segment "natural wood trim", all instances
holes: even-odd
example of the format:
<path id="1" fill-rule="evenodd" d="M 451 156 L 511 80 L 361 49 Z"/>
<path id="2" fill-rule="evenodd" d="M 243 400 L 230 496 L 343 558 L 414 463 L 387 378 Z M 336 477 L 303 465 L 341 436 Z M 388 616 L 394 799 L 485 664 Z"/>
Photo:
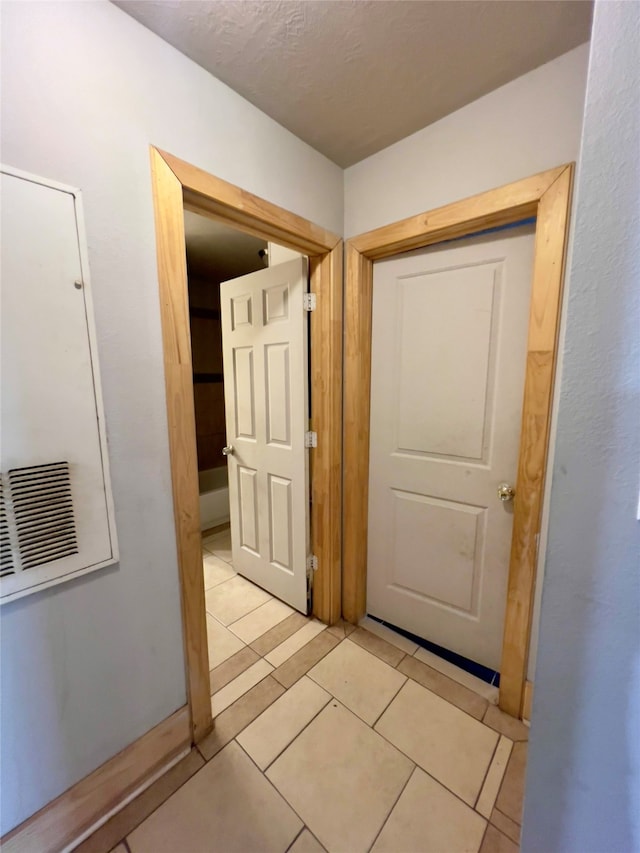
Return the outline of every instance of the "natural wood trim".
<path id="1" fill-rule="evenodd" d="M 362 234 L 349 241 L 352 246 L 371 260 L 378 260 L 403 252 L 474 233 L 484 229 L 502 226 L 536 215 L 537 206 L 540 198 L 562 173 L 566 167 L 562 166 L 504 186 Z"/>
<path id="2" fill-rule="evenodd" d="M 314 428 L 318 433 L 319 445 L 313 454 L 311 544 L 320 566 L 315 579 L 314 613 L 329 624 L 339 619 L 341 611 L 341 484 L 342 258 L 342 240 L 331 232 L 151 146 L 152 179 L 156 220 L 156 232 L 173 496 L 182 603 L 184 647 L 193 742 L 199 742 L 212 728 L 200 529 L 196 442 L 183 213 L 185 208 L 220 220 L 247 232 L 283 244 L 310 257 L 312 280 L 318 307 L 312 318 L 311 358 L 312 362 L 311 388 Z"/>
<path id="3" fill-rule="evenodd" d="M 318 559 L 319 567 L 313 580 L 313 613 L 319 620 L 332 624 L 341 617 L 341 527 L 342 409 L 342 284 L 343 246 L 340 242 L 330 253 L 310 259 L 311 290 L 318 294 L 316 310 L 311 314 L 311 386 L 312 428 L 321 438 L 311 456 L 312 467 L 311 472 L 312 491 L 311 522 L 313 550 Z"/>
<path id="4" fill-rule="evenodd" d="M 170 154 L 156 149 L 158 153 L 175 175 L 183 188 L 185 207 L 198 213 L 205 214 L 262 238 L 275 241 L 297 251 L 311 256 L 321 255 L 334 248 L 341 242 L 340 237 L 292 213 L 206 172 Z"/>
<path id="5" fill-rule="evenodd" d="M 530 721 L 531 717 L 534 685 L 532 681 L 527 680 L 524 686 L 522 712 L 522 719 Z"/>
<path id="6" fill-rule="evenodd" d="M 513 716 L 520 716 L 529 646 L 538 555 L 538 545 L 546 469 L 562 288 L 569 219 L 573 169 L 569 166 L 542 196 L 538 205 L 525 382 L 511 555 L 506 608 L 501 673 L 500 708 Z"/>
<path id="7" fill-rule="evenodd" d="M 174 511 L 180 580 L 185 665 L 187 676 L 187 699 L 190 710 L 193 741 L 197 743 L 212 730 L 212 721 L 209 688 L 209 676 L 205 602 L 199 510 L 199 496 L 193 385 L 182 191 L 180 183 L 159 152 L 151 148 L 151 160 L 157 246 L 158 278 L 159 282 L 168 424 Z"/>
<path id="8" fill-rule="evenodd" d="M 36 850 L 40 853 L 56 853 L 76 841 L 102 818 L 115 810 L 135 791 L 190 745 L 191 740 L 189 711 L 186 705 L 134 742 L 1 839 L 3 853 L 22 853 Z"/>
<path id="9" fill-rule="evenodd" d="M 528 216 L 537 216 L 533 283 L 519 465 L 514 512 L 514 525 L 501 674 L 500 707 L 514 716 L 520 716 L 531 622 L 540 518 L 549 435 L 549 424 L 556 357 L 556 343 L 573 171 L 573 165 L 566 165 L 355 237 L 347 243 L 347 267 L 345 301 L 345 347 L 344 484 L 343 615 L 346 620 L 357 623 L 366 609 L 366 584 L 368 509 L 372 272 L 374 260 L 517 221 Z"/>
<path id="10" fill-rule="evenodd" d="M 356 625 L 366 612 L 367 535 L 368 523 L 369 445 L 371 362 L 371 341 L 373 262 L 358 251 L 350 241 L 346 248 L 344 403 L 344 476 L 343 482 L 344 520 L 343 577 L 342 581 L 343 617 Z"/>

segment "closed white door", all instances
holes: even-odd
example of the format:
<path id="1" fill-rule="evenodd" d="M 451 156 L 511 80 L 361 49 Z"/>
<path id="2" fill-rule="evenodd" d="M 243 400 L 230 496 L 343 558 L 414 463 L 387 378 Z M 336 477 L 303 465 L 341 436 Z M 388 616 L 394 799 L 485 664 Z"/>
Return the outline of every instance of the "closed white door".
<path id="1" fill-rule="evenodd" d="M 501 502 L 497 490 L 503 481 L 515 487 L 522 408 L 533 253 L 533 226 L 525 227 L 405 254 L 374 264 L 367 610 L 373 615 L 493 669 L 499 669 L 512 531 L 513 502 Z"/>
<path id="2" fill-rule="evenodd" d="M 307 588 L 306 571 L 309 523 L 308 452 L 305 448 L 305 432 L 308 427 L 307 380 L 307 316 L 302 303 L 307 284 L 307 258 L 301 258 L 226 282 L 221 285 L 221 307 L 227 439 L 230 507 L 233 564 L 238 572 L 301 612 L 307 612 Z"/>

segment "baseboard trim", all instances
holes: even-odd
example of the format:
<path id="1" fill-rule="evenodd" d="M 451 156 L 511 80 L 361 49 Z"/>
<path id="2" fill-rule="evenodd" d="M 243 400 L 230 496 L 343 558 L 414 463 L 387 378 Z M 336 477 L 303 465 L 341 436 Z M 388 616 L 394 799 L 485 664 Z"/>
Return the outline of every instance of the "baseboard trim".
<path id="1" fill-rule="evenodd" d="M 24 853 L 24 851 L 37 850 L 41 853 L 52 853 L 75 846 L 86 834 L 107 817 L 123 807 L 134 794 L 191 745 L 190 719 L 188 706 L 184 706 L 28 819 L 0 840 L 3 853 Z"/>

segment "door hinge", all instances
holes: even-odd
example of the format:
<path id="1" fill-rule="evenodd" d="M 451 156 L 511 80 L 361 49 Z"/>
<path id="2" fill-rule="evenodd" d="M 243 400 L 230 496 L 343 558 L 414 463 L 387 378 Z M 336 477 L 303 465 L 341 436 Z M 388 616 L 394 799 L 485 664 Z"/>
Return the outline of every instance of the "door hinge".
<path id="1" fill-rule="evenodd" d="M 316 298 L 316 293 L 312 292 L 308 292 L 303 295 L 303 309 L 310 312 L 316 310 L 317 301 Z"/>
<path id="2" fill-rule="evenodd" d="M 315 555 L 309 555 L 307 558 L 307 573 L 310 578 L 318 569 L 318 557 Z"/>
<path id="3" fill-rule="evenodd" d="M 317 448 L 317 432 L 313 431 L 305 432 L 305 437 L 304 444 L 305 448 Z"/>

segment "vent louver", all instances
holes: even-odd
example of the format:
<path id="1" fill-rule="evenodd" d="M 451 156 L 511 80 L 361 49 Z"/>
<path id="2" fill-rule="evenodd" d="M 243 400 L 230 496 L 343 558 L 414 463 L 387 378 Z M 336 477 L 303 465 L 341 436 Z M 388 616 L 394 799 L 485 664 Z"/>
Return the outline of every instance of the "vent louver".
<path id="1" fill-rule="evenodd" d="M 5 504 L 4 495 L 4 491 L 2 482 L 0 479 L 0 578 L 14 573 L 13 557 L 12 553 L 8 521 Z"/>
<path id="2" fill-rule="evenodd" d="M 69 465 L 67 461 L 50 464 L 13 469 L 9 471 L 9 483 L 12 513 L 16 532 L 21 568 L 25 570 L 78 553 L 78 549 L 73 509 Z"/>

